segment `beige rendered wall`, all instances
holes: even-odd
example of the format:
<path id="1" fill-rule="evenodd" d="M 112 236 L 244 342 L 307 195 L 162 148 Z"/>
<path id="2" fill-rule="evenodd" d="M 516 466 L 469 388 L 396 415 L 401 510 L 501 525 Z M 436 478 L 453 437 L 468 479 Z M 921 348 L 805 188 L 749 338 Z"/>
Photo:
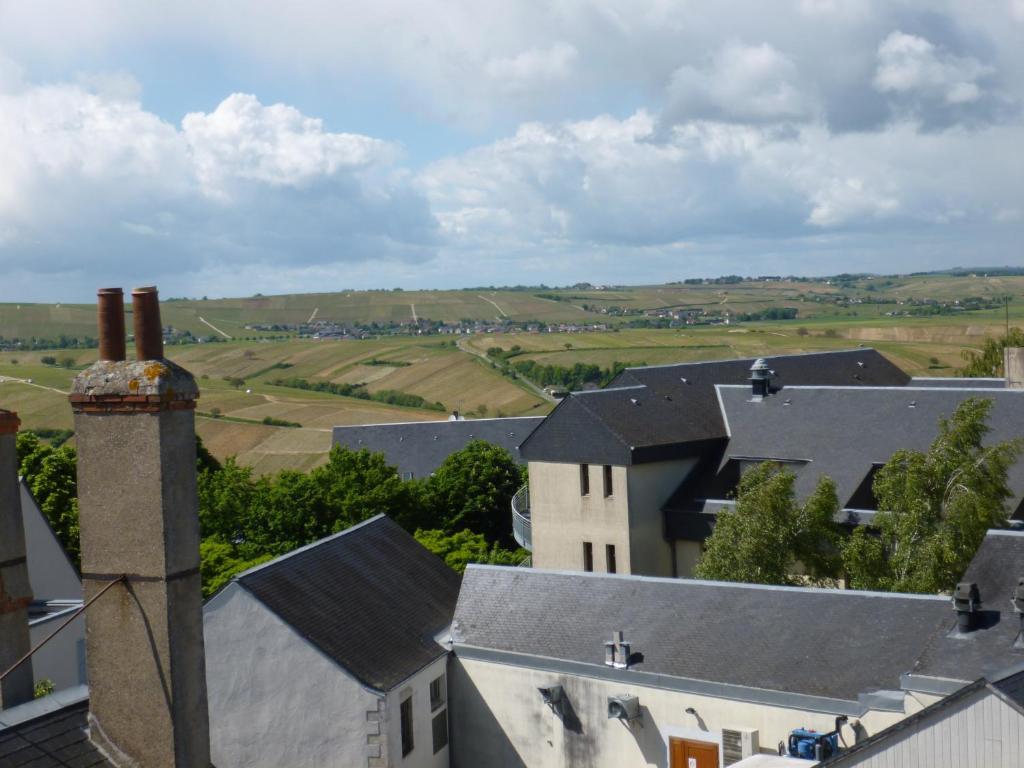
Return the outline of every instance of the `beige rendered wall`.
<path id="1" fill-rule="evenodd" d="M 627 468 L 631 574 L 670 577 L 674 575 L 672 568 L 672 544 L 665 539 L 662 508 L 664 504 L 697 463 L 696 458 L 636 465 Z"/>
<path id="2" fill-rule="evenodd" d="M 434 753 L 432 724 L 434 718 L 447 708 L 447 689 L 445 694 L 445 704 L 432 711 L 429 688 L 431 681 L 439 677 L 446 677 L 448 658 L 446 654 L 426 667 L 411 678 L 387 694 L 385 726 L 387 742 L 387 753 L 390 758 L 388 765 L 405 768 L 446 768 L 449 764 L 449 748 L 446 746 Z M 411 696 L 413 700 L 413 748 L 407 756 L 402 757 L 400 704 Z M 447 678 L 443 687 L 447 688 Z"/>
<path id="3" fill-rule="evenodd" d="M 529 475 L 534 567 L 559 570 L 583 570 L 583 541 L 589 541 L 593 544 L 595 572 L 607 572 L 605 548 L 608 543 L 616 547 L 617 573 L 631 573 L 627 473 L 626 467 L 612 467 L 613 494 L 606 498 L 603 494 L 603 465 L 589 465 L 590 493 L 586 497 L 580 495 L 580 464 L 529 462 L 528 467 Z"/>
<path id="4" fill-rule="evenodd" d="M 461 768 L 500 766 L 540 768 L 554 767 L 615 766 L 621 768 L 668 765 L 668 741 L 671 736 L 720 744 L 722 728 L 757 728 L 762 751 L 771 753 L 793 728 L 804 727 L 827 731 L 834 727 L 834 714 L 749 703 L 575 675 L 547 672 L 525 667 L 461 658 L 457 654 L 450 667 L 452 738 L 452 765 Z M 607 718 L 607 697 L 624 693 L 638 695 L 643 723 L 631 725 Z M 556 684 L 564 686 L 574 716 L 560 719 L 542 700 L 537 688 Z M 904 718 L 904 713 L 871 711 L 859 720 L 868 736 Z M 849 745 L 853 743 L 853 729 L 845 726 L 842 734 Z M 688 707 L 696 709 L 696 715 L 685 714 Z"/>
<path id="5" fill-rule="evenodd" d="M 678 540 L 673 543 L 676 549 L 677 575 L 681 578 L 693 578 L 698 563 L 703 552 L 703 547 L 702 542 Z"/>
<path id="6" fill-rule="evenodd" d="M 626 467 L 612 466 L 612 495 L 605 497 L 603 491 L 603 465 L 589 465 L 590 492 L 586 497 L 580 494 L 580 464 L 529 462 L 529 474 L 534 567 L 559 570 L 583 570 L 583 542 L 590 541 L 593 545 L 595 572 L 607 572 L 606 545 L 615 545 L 617 573 L 672 576 L 671 547 L 664 537 L 661 507 L 697 462 L 694 458 Z"/>

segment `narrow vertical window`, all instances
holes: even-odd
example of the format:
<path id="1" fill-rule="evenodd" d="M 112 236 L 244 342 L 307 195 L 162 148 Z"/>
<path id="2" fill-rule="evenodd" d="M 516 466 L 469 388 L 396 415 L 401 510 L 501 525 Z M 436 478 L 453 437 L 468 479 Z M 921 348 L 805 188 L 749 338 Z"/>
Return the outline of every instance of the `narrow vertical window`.
<path id="1" fill-rule="evenodd" d="M 583 542 L 583 568 L 585 572 L 593 572 L 593 546 L 591 542 Z"/>
<path id="2" fill-rule="evenodd" d="M 447 711 L 445 708 L 437 715 L 432 719 L 433 743 L 433 749 L 435 754 L 448 745 L 448 734 Z"/>
<path id="3" fill-rule="evenodd" d="M 603 488 L 604 496 L 608 497 L 612 496 L 613 492 L 612 465 L 603 465 Z"/>
<path id="4" fill-rule="evenodd" d="M 445 703 L 445 682 L 444 675 L 442 675 L 431 681 L 429 690 L 430 694 L 431 711 L 435 711 Z"/>
<path id="5" fill-rule="evenodd" d="M 400 703 L 400 721 L 402 753 L 403 757 L 407 755 L 412 751 L 414 746 L 413 735 L 413 721 L 412 698 L 411 696 Z"/>
<path id="6" fill-rule="evenodd" d="M 606 545 L 606 557 L 607 573 L 616 573 L 616 558 L 615 545 L 608 544 L 610 545 Z"/>
<path id="7" fill-rule="evenodd" d="M 580 490 L 581 496 L 588 496 L 590 491 L 589 484 L 589 464 L 580 464 Z"/>

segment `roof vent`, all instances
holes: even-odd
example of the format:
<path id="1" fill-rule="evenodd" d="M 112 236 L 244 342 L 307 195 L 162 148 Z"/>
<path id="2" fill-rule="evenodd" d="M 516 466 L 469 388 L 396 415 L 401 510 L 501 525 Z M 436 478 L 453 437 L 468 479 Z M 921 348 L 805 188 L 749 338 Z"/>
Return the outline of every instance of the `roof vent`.
<path id="1" fill-rule="evenodd" d="M 690 383 L 686 377 L 682 377 L 681 376 L 680 381 L 685 384 L 689 384 Z"/>
<path id="2" fill-rule="evenodd" d="M 622 631 L 615 631 L 611 641 L 605 643 L 605 665 L 619 669 L 625 669 L 629 668 L 632 658 L 631 649 L 631 644 L 623 639 L 624 636 Z"/>
<path id="3" fill-rule="evenodd" d="M 1013 647 L 1017 649 L 1024 650 L 1024 576 L 1019 578 L 1011 600 L 1015 612 L 1018 616 L 1020 624 L 1020 629 Z"/>
<path id="4" fill-rule="evenodd" d="M 752 392 L 754 400 L 760 400 L 769 394 L 770 379 L 774 372 L 769 369 L 766 361 L 762 358 L 758 358 L 753 364 L 750 369 L 751 375 L 749 379 L 752 385 Z"/>
<path id="5" fill-rule="evenodd" d="M 857 363 L 858 367 L 863 368 L 865 367 L 865 365 L 863 361 L 857 361 Z"/>
<path id="6" fill-rule="evenodd" d="M 981 606 L 980 592 L 976 582 L 962 582 L 957 584 L 953 594 L 953 603 L 954 609 L 957 614 L 957 624 L 956 633 L 963 634 L 971 632 L 977 628 L 978 616 Z"/>
<path id="7" fill-rule="evenodd" d="M 638 399 L 636 398 L 630 398 L 630 402 L 634 405 L 638 405 L 640 404 Z"/>
<path id="8" fill-rule="evenodd" d="M 916 400 L 911 400 L 908 406 L 910 408 L 916 408 L 917 404 Z"/>
<path id="9" fill-rule="evenodd" d="M 784 401 L 784 406 L 789 406 L 793 403 L 792 402 L 791 398 L 786 398 Z"/>

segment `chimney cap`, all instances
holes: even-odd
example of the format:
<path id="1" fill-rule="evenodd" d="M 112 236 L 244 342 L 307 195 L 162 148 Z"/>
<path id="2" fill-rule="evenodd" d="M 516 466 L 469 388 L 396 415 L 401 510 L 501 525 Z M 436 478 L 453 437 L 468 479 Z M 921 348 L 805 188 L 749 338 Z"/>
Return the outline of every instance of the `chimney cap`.
<path id="1" fill-rule="evenodd" d="M 976 582 L 960 582 L 956 586 L 953 596 L 954 604 L 957 610 L 965 610 L 973 612 L 979 609 L 981 605 L 980 591 Z"/>
<path id="2" fill-rule="evenodd" d="M 157 286 L 144 286 L 140 287 L 136 287 L 132 289 L 132 295 L 146 294 L 157 293 L 158 291 Z M 121 289 L 116 289 L 119 291 Z"/>
<path id="3" fill-rule="evenodd" d="M 101 288 L 97 289 L 97 295 L 123 295 L 123 289 L 119 287 L 112 287 L 108 288 Z"/>
<path id="4" fill-rule="evenodd" d="M 757 358 L 751 366 L 749 371 L 756 372 L 769 372 L 769 366 L 764 358 Z"/>

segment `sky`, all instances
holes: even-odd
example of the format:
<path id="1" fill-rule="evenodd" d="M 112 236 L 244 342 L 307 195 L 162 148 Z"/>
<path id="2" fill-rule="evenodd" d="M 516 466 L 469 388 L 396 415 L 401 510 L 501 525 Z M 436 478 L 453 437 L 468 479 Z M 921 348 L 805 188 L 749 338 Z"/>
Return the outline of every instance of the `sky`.
<path id="1" fill-rule="evenodd" d="M 157 284 L 163 296 L 222 296 L 402 287 L 407 289 L 526 284 L 650 283 L 716 275 L 890 273 L 964 266 L 1024 265 L 1024 0 L 974 0 L 960 3 L 853 0 L 589 0 L 373 0 L 115 2 L 111 0 L 0 0 L 0 301 L 89 301 L 98 287 Z"/>

